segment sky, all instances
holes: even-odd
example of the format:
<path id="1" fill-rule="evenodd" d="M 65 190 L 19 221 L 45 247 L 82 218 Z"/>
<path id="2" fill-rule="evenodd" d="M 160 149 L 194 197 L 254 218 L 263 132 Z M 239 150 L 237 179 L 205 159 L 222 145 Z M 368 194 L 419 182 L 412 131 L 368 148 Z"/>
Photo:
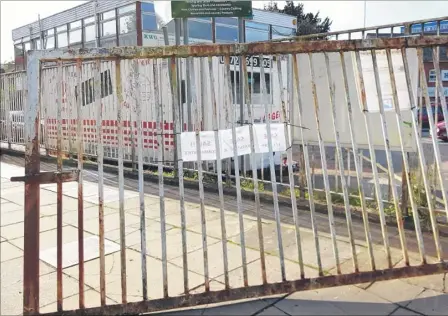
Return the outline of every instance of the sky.
<path id="1" fill-rule="evenodd" d="M 35 1 L 1 0 L 1 47 L 0 62 L 12 61 L 14 52 L 11 31 L 16 28 L 38 20 L 38 13 L 43 18 L 86 2 L 87 1 Z M 424 0 L 422 1 L 366 1 L 366 26 L 396 23 L 413 20 L 428 19 L 436 17 L 448 16 L 448 5 L 446 1 L 434 1 Z M 304 3 L 305 12 L 320 12 L 321 17 L 329 17 L 334 21 L 330 30 L 335 31 L 364 27 L 364 1 L 299 1 Z M 170 1 L 155 0 L 157 13 L 166 20 L 170 20 Z M 253 1 L 253 8 L 262 8 L 267 1 Z M 279 7 L 283 6 L 284 1 L 278 1 Z"/>

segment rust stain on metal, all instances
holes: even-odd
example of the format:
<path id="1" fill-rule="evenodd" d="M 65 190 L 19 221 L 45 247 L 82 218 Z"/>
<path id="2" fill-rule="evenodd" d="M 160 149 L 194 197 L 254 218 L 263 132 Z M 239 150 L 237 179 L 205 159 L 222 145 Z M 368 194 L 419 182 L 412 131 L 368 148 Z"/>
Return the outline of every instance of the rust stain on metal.
<path id="1" fill-rule="evenodd" d="M 350 51 L 365 51 L 375 49 L 381 50 L 388 49 L 414 48 L 428 46 L 443 46 L 448 45 L 448 36 L 423 36 L 392 38 L 381 38 L 354 40 L 332 41 L 324 41 L 320 40 L 314 41 L 280 42 L 262 42 L 230 44 L 215 44 L 180 46 L 146 47 L 125 47 L 103 48 L 88 49 L 66 50 L 61 58 L 52 58 L 50 53 L 47 58 L 44 56 L 41 60 L 47 62 L 56 62 L 61 59 L 67 61 L 75 61 L 79 59 L 86 61 L 99 59 L 106 60 L 125 59 L 164 58 L 177 57 L 181 58 L 192 57 L 225 56 L 236 56 L 260 54 L 278 54 L 331 52 Z"/>

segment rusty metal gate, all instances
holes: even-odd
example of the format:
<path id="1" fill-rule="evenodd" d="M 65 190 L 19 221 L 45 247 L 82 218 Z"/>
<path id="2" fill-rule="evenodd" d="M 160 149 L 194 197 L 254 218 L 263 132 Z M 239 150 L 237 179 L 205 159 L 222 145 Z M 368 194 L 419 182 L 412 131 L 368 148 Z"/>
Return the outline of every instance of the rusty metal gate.
<path id="1" fill-rule="evenodd" d="M 418 74 L 424 72 L 424 51 L 431 50 L 439 95 L 443 95 L 438 48 L 448 46 L 448 36 L 412 37 L 352 40 L 279 42 L 226 45 L 196 45 L 185 47 L 133 47 L 29 52 L 27 74 L 27 101 L 24 113 L 24 130 L 26 150 L 26 176 L 13 180 L 25 182 L 24 313 L 39 313 L 39 185 L 57 183 L 57 314 L 134 314 L 319 288 L 448 272 L 437 220 L 448 215 L 446 176 L 437 138 L 433 137 L 430 143 L 423 143 L 417 121 L 418 81 L 426 104 L 430 103 L 427 84 Z M 74 278 L 78 284 L 79 309 L 69 310 L 64 306 L 63 225 L 63 188 L 70 182 L 77 182 L 77 209 L 78 255 Z M 118 197 L 117 212 L 119 253 L 118 294 L 107 290 L 117 285 L 109 281 L 106 240 L 111 238 L 105 228 L 108 211 L 104 160 L 108 154 L 116 160 Z M 412 184 L 409 152 L 415 155 L 422 170 L 427 170 L 426 151 L 432 149 L 440 202 L 428 203 L 425 214 L 431 228 L 422 227 L 422 211 Z M 356 153 L 362 148 L 370 153 L 375 200 L 366 198 L 360 156 L 352 154 L 358 186 L 355 193 L 350 190 L 345 172 L 343 145 Z M 92 212 L 92 202 L 96 213 L 99 258 L 86 279 L 85 236 L 86 217 Z M 256 56 L 259 61 L 270 60 L 273 68 L 260 67 L 258 75 L 244 62 L 241 67 L 245 83 L 259 80 L 259 85 L 244 84 L 243 101 L 234 94 L 236 68 L 231 63 L 231 56 L 240 56 L 240 62 Z M 402 199 L 396 183 L 392 151 L 400 153 L 407 182 L 404 191 L 409 195 L 411 231 L 404 221 Z M 323 202 L 316 202 L 308 148 L 314 142 L 322 154 Z M 186 63 L 190 63 L 190 77 L 195 86 L 190 95 L 193 130 L 187 128 L 181 107 L 183 94 L 181 74 Z M 97 161 L 97 202 L 86 198 L 92 195 L 84 190 L 85 151 Z M 57 172 L 40 170 L 40 140 L 42 119 L 45 123 L 45 149 L 54 147 L 57 158 Z M 331 190 L 325 151 L 333 145 L 341 186 L 339 206 Z M 391 203 L 385 204 L 375 154 L 380 148 L 385 153 L 392 196 Z M 177 216 L 180 241 L 178 260 L 172 260 L 168 217 Z M 136 217 L 133 229 L 139 233 L 138 260 L 129 257 L 127 221 Z M 257 166 L 260 153 L 268 157 L 269 181 L 260 180 Z M 137 178 L 135 199 L 128 203 L 125 174 L 134 174 Z M 187 221 L 196 215 L 200 242 L 196 249 L 190 248 L 191 227 Z M 252 97 L 259 92 L 265 121 L 255 123 Z M 433 188 L 427 173 L 422 172 L 423 190 L 417 193 L 432 201 Z M 157 180 L 158 199 L 147 197 L 145 180 L 151 176 Z M 214 206 L 219 229 L 211 243 L 209 209 Z M 86 296 L 93 288 L 99 292 L 99 302 L 86 307 Z M 291 215 L 293 235 L 284 237 L 283 219 Z M 279 181 L 275 153 L 285 153 L 279 169 L 288 177 Z M 295 177 L 293 147 L 300 149 L 299 176 Z M 244 105 L 247 121 L 237 118 L 233 103 Z M 267 240 L 265 213 L 272 217 L 273 237 Z M 236 215 L 229 220 L 226 203 L 228 199 L 235 200 Z M 428 106 L 428 120 L 432 136 L 437 134 L 436 123 Z M 247 227 L 247 204 L 254 211 L 253 227 Z M 270 109 L 273 103 L 281 106 L 280 116 L 276 122 Z M 198 192 L 198 207 L 191 207 L 188 199 L 192 192 Z M 147 246 L 148 235 L 157 235 L 157 246 Z M 373 236 L 371 219 L 376 216 L 379 234 Z M 78 162 L 73 170 L 65 166 L 65 157 Z M 443 118 L 448 119 L 446 99 L 442 97 Z M 169 201 L 165 195 L 176 188 L 177 198 Z M 218 196 L 214 203 L 207 200 L 211 189 Z M 327 223 L 328 235 L 319 219 L 323 215 Z M 137 165 L 126 163 L 132 155 L 136 157 Z M 217 175 L 210 181 L 209 164 Z M 148 225 L 157 217 L 158 229 Z M 399 254 L 394 249 L 393 237 L 398 241 Z M 156 247 L 160 254 L 157 260 L 152 257 Z M 341 233 L 347 249 L 341 250 Z M 260 273 L 253 276 L 254 261 Z M 392 228 L 397 230 L 398 239 L 390 234 Z M 249 238 L 251 230 L 255 232 L 255 242 Z M 308 230 L 302 219 L 306 217 L 310 225 Z M 241 163 L 250 165 L 243 172 Z M 285 213 L 285 199 L 290 202 Z M 362 234 L 357 234 L 357 227 L 362 227 Z M 335 219 L 344 218 L 345 225 Z M 360 203 L 353 207 L 353 198 Z M 149 108 L 152 117 L 145 116 Z"/>

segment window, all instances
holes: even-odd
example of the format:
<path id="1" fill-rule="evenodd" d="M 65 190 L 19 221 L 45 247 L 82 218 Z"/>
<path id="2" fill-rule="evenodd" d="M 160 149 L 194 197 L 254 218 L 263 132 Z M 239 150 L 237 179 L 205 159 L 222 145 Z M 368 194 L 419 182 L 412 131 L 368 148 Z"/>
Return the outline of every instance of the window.
<path id="1" fill-rule="evenodd" d="M 134 11 L 136 10 L 136 8 L 135 4 L 130 4 L 132 5 L 123 6 L 125 7 L 118 8 L 118 13 L 119 15 Z"/>
<path id="2" fill-rule="evenodd" d="M 24 37 L 22 40 L 22 42 L 26 42 L 30 41 L 30 36 L 26 36 L 28 37 Z"/>
<path id="3" fill-rule="evenodd" d="M 122 34 L 124 35 L 119 35 L 119 46 L 136 46 L 137 44 L 137 37 L 136 32 L 131 32 L 133 33 Z"/>
<path id="4" fill-rule="evenodd" d="M 158 28 L 156 17 L 153 15 L 142 14 L 142 26 L 143 30 L 149 31 L 153 30 L 157 30 Z"/>
<path id="5" fill-rule="evenodd" d="M 82 41 L 82 30 L 80 29 L 74 31 L 70 31 L 69 36 L 69 42 L 70 44 L 77 43 Z"/>
<path id="6" fill-rule="evenodd" d="M 255 73 L 248 72 L 248 79 L 249 91 L 253 91 L 253 100 L 252 100 L 254 104 L 260 104 L 263 98 L 261 88 L 261 80 L 260 73 Z M 232 94 L 234 103 L 239 103 L 239 94 L 240 86 L 239 84 L 240 80 L 239 75 L 239 71 L 233 71 L 232 69 L 231 74 Z M 265 81 L 266 89 L 265 91 L 266 95 L 270 95 L 270 74 L 265 72 Z"/>
<path id="7" fill-rule="evenodd" d="M 68 42 L 67 33 L 64 32 L 57 35 L 57 42 L 58 48 L 66 47 L 68 46 Z"/>
<path id="8" fill-rule="evenodd" d="M 115 17 L 115 10 L 112 10 L 101 14 L 101 20 L 105 20 L 110 19 Z"/>
<path id="9" fill-rule="evenodd" d="M 62 25 L 64 26 L 57 27 L 56 30 L 57 33 L 65 31 L 67 31 L 67 25 Z"/>
<path id="10" fill-rule="evenodd" d="M 95 22 L 95 18 L 93 15 L 92 17 L 86 18 L 84 20 L 84 25 L 88 24 L 93 23 Z"/>
<path id="11" fill-rule="evenodd" d="M 40 45 L 41 43 L 39 38 L 36 38 L 38 39 L 34 39 L 32 42 L 32 45 L 33 49 L 39 50 L 41 49 L 41 45 Z"/>
<path id="12" fill-rule="evenodd" d="M 235 18 L 221 17 L 217 17 L 215 20 L 216 23 L 225 24 L 229 25 L 238 26 L 238 20 Z"/>
<path id="13" fill-rule="evenodd" d="M 19 40 L 16 40 L 15 39 L 14 44 L 18 44 L 22 42 L 22 39 L 17 39 Z"/>
<path id="14" fill-rule="evenodd" d="M 81 91 L 82 105 L 85 106 L 94 102 L 95 100 L 95 94 L 94 79 L 93 77 L 88 80 L 81 83 Z M 106 70 L 100 74 L 101 82 L 101 98 L 107 97 L 113 93 L 113 89 L 112 84 L 110 70 Z M 78 86 L 75 86 L 75 98 L 78 99 Z"/>
<path id="15" fill-rule="evenodd" d="M 211 18 L 209 17 L 196 17 L 193 19 L 200 20 L 211 22 Z"/>
<path id="16" fill-rule="evenodd" d="M 212 36 L 211 24 L 209 23 L 205 23 L 188 20 L 189 33 L 189 37 L 199 39 L 206 39 L 211 40 Z"/>
<path id="17" fill-rule="evenodd" d="M 116 38 L 114 37 L 110 37 L 108 38 L 100 39 L 100 47 L 110 48 L 112 47 L 116 47 L 117 45 Z"/>
<path id="18" fill-rule="evenodd" d="M 435 69 L 431 69 L 429 72 L 429 76 L 428 81 L 431 82 L 436 82 L 436 74 Z"/>
<path id="19" fill-rule="evenodd" d="M 123 16 L 119 18 L 120 34 L 123 34 L 131 32 L 136 30 L 136 22 L 135 15 L 126 15 L 128 16 Z"/>
<path id="20" fill-rule="evenodd" d="M 106 22 L 105 22 L 101 24 L 101 36 L 103 37 L 116 34 L 116 21 L 114 20 Z"/>
<path id="21" fill-rule="evenodd" d="M 268 32 L 262 31 L 257 30 L 249 28 L 246 27 L 246 42 L 253 42 L 260 41 L 269 40 L 269 36 Z"/>
<path id="22" fill-rule="evenodd" d="M 146 12 L 155 13 L 154 5 L 155 4 L 151 3 L 142 2 L 141 5 L 141 10 L 142 12 Z"/>
<path id="23" fill-rule="evenodd" d="M 82 22 L 81 21 L 78 21 L 70 23 L 70 29 L 74 29 L 79 28 L 82 26 Z"/>
<path id="24" fill-rule="evenodd" d="M 295 29 L 288 28 L 276 26 L 273 26 L 272 28 L 272 32 L 273 38 L 278 38 L 289 37 L 295 35 Z"/>
<path id="25" fill-rule="evenodd" d="M 49 36 L 54 35 L 54 29 L 50 29 L 46 31 L 46 34 Z"/>
<path id="26" fill-rule="evenodd" d="M 84 30 L 84 42 L 94 41 L 95 39 L 96 34 L 95 33 L 95 25 L 88 25 L 90 26 L 86 26 Z"/>
<path id="27" fill-rule="evenodd" d="M 246 28 L 252 28 L 262 30 L 269 31 L 269 25 L 267 24 L 258 23 L 250 21 L 245 21 L 245 24 Z"/>
<path id="28" fill-rule="evenodd" d="M 47 49 L 51 49 L 55 48 L 55 38 L 54 36 L 50 36 L 44 39 L 44 48 Z"/>
<path id="29" fill-rule="evenodd" d="M 25 43 L 24 44 L 24 51 L 26 52 L 30 50 L 31 50 L 31 42 L 27 42 Z"/>
<path id="30" fill-rule="evenodd" d="M 217 25 L 216 26 L 216 36 L 217 42 L 237 42 L 238 40 L 238 29 L 236 28 L 228 27 Z"/>

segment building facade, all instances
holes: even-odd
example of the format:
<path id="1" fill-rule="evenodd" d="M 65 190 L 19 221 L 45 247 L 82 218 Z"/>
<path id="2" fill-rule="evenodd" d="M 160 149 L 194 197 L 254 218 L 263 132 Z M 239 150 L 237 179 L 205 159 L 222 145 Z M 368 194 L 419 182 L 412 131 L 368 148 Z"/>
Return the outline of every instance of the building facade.
<path id="1" fill-rule="evenodd" d="M 24 70 L 26 63 L 26 51 L 34 49 L 81 48 L 125 46 L 155 46 L 164 44 L 163 38 L 153 1 L 117 0 L 97 1 L 91 1 L 24 26 L 12 30 L 12 38 L 14 42 L 16 70 Z M 283 14 L 254 9 L 253 17 L 244 21 L 246 42 L 266 40 L 291 36 L 295 34 L 296 22 L 294 17 Z M 238 41 L 238 18 L 233 18 L 224 17 L 215 19 L 207 18 L 188 19 L 188 29 L 190 42 L 212 42 L 214 36 L 216 43 L 230 43 Z M 167 25 L 170 36 L 170 42 L 174 42 L 174 21 L 170 21 Z"/>

